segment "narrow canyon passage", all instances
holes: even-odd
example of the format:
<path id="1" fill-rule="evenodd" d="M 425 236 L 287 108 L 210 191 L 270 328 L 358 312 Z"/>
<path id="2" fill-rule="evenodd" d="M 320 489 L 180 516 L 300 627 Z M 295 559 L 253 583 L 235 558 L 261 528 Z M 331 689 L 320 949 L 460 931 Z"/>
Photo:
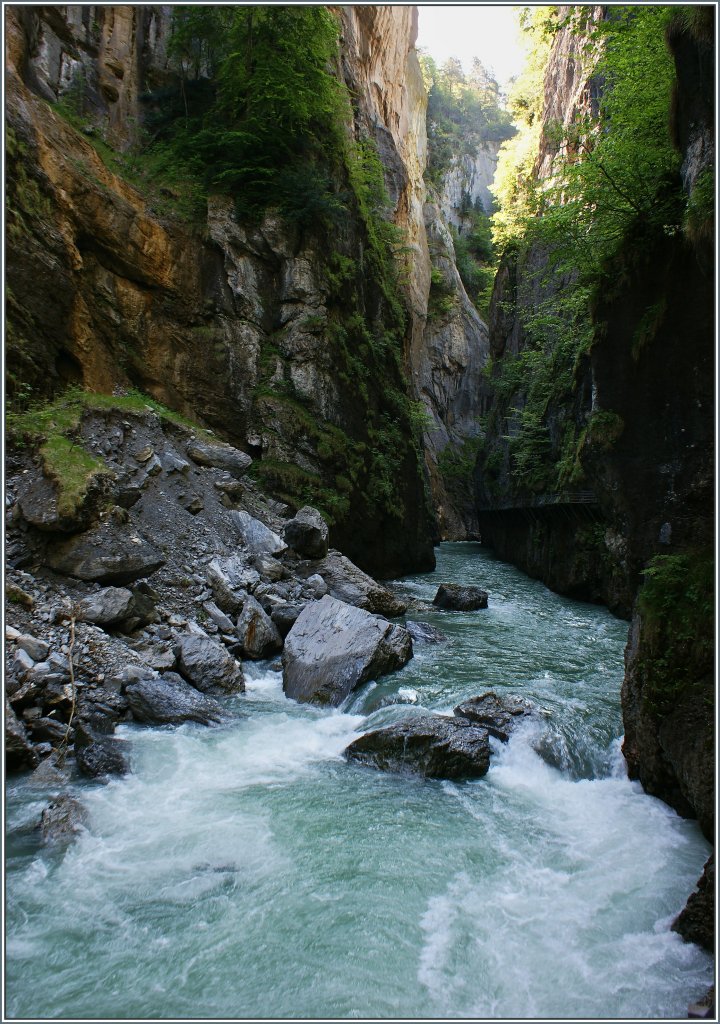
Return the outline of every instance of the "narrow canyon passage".
<path id="1" fill-rule="evenodd" d="M 703 867 L 709 847 L 695 822 L 682 819 L 627 778 L 619 751 L 622 656 L 628 626 L 603 609 L 557 596 L 472 543 L 440 545 L 436 572 L 406 578 L 395 586 L 407 597 L 427 603 L 442 579 L 486 586 L 491 596 L 488 610 L 471 612 L 410 611 L 408 617 L 433 624 L 448 638 L 440 644 L 415 644 L 415 657 L 403 670 L 368 686 L 337 712 L 289 702 L 269 662 L 248 666 L 247 694 L 224 699 L 245 716 L 217 729 L 123 726 L 119 732 L 130 743 L 133 774 L 102 786 L 76 781 L 74 788 L 91 813 L 86 831 L 65 851 L 38 846 L 32 828 L 49 795 L 24 776 L 12 778 L 8 798 L 8 1012 L 25 1017 L 392 1017 L 683 1016 L 688 999 L 711 983 L 712 958 L 668 929 Z M 442 712 L 490 688 L 531 698 L 543 709 L 542 725 L 495 746 L 489 774 L 477 782 L 449 783 L 381 773 L 346 763 L 340 754 L 358 733 L 424 708 Z"/>

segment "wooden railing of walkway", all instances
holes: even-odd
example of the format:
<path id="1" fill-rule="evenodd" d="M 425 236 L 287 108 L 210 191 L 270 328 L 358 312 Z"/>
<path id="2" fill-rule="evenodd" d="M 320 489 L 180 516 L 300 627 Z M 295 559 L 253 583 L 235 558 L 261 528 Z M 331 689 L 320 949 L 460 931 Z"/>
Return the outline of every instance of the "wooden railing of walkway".
<path id="1" fill-rule="evenodd" d="M 495 502 L 487 502 L 483 505 L 478 507 L 477 512 L 489 512 L 518 509 L 531 509 L 557 506 L 578 505 L 592 506 L 598 504 L 594 492 L 587 490 L 583 491 L 546 493 L 541 495 L 510 498 Z"/>

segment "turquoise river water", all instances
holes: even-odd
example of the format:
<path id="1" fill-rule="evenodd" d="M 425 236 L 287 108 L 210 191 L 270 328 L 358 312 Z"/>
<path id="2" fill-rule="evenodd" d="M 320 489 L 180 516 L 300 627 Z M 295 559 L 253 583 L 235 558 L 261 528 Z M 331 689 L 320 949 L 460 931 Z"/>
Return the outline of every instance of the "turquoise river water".
<path id="1" fill-rule="evenodd" d="M 249 716 L 216 729 L 123 726 L 119 733 L 131 742 L 132 775 L 105 785 L 78 782 L 74 790 L 90 811 L 89 828 L 65 851 L 42 848 L 31 829 L 49 798 L 25 776 L 10 779 L 7 798 L 6 941 L 6 1016 L 13 1018 L 128 1019 L 359 1018 L 681 1017 L 712 981 L 711 958 L 669 930 L 695 883 L 710 849 L 697 827 L 626 779 L 619 749 L 621 664 L 628 626 L 598 607 L 563 599 L 471 543 L 441 545 L 436 573 L 409 577 L 395 585 L 406 595 L 430 601 L 440 581 L 479 583 L 491 593 L 489 609 L 470 613 L 415 611 L 409 617 L 435 624 L 449 639 L 442 645 L 415 645 L 415 657 L 402 671 L 366 687 L 345 709 L 330 711 L 296 704 L 283 696 L 280 675 L 266 664 L 246 665 L 247 694 L 227 699 Z M 461 784 L 390 775 L 345 763 L 341 752 L 358 733 L 423 707 L 441 712 L 489 688 L 534 698 L 547 713 L 543 734 L 519 733 L 505 746 L 498 744 L 486 778 Z M 414 704 L 380 706 L 393 693 Z"/>

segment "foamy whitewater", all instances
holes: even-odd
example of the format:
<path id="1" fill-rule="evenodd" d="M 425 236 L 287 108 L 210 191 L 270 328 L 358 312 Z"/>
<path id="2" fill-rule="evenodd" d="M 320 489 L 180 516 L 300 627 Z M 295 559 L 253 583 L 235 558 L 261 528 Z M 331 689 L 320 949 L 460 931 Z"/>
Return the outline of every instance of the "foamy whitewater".
<path id="1" fill-rule="evenodd" d="M 285 699 L 279 674 L 265 665 L 246 666 L 248 693 L 228 700 L 247 716 L 218 729 L 121 727 L 131 746 L 132 775 L 105 785 L 78 783 L 74 790 L 90 811 L 90 825 L 65 852 L 40 847 L 34 825 L 52 793 L 13 777 L 8 790 L 6 1009 L 8 1017 L 127 1018 L 590 1017 L 681 1017 L 712 981 L 712 958 L 669 930 L 695 883 L 710 849 L 697 827 L 626 779 L 619 747 L 622 657 L 628 626 L 600 608 L 562 599 L 472 544 L 441 545 L 436 573 L 408 578 L 399 587 L 405 594 L 431 601 L 439 581 L 479 583 L 491 593 L 487 612 L 408 614 L 438 627 L 449 639 L 444 645 L 415 645 L 415 657 L 403 670 L 367 687 L 344 710 L 327 712 Z M 533 698 L 545 711 L 544 725 L 496 745 L 490 772 L 479 782 L 451 783 L 388 775 L 345 763 L 341 752 L 357 734 L 421 706 L 440 712 L 490 688 Z M 392 694 L 406 703 L 379 707 Z"/>

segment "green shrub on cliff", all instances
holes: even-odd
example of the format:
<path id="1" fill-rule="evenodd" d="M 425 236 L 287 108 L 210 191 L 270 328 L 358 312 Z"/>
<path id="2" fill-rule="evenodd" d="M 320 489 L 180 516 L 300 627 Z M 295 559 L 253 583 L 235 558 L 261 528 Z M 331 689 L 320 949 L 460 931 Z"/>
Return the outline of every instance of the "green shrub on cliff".
<path id="1" fill-rule="evenodd" d="M 650 562 L 644 573 L 645 579 L 638 598 L 643 624 L 643 696 L 650 709 L 659 714 L 668 713 L 689 690 L 712 685 L 715 625 L 714 560 L 712 549 L 699 549 L 671 555 L 657 555 Z"/>

